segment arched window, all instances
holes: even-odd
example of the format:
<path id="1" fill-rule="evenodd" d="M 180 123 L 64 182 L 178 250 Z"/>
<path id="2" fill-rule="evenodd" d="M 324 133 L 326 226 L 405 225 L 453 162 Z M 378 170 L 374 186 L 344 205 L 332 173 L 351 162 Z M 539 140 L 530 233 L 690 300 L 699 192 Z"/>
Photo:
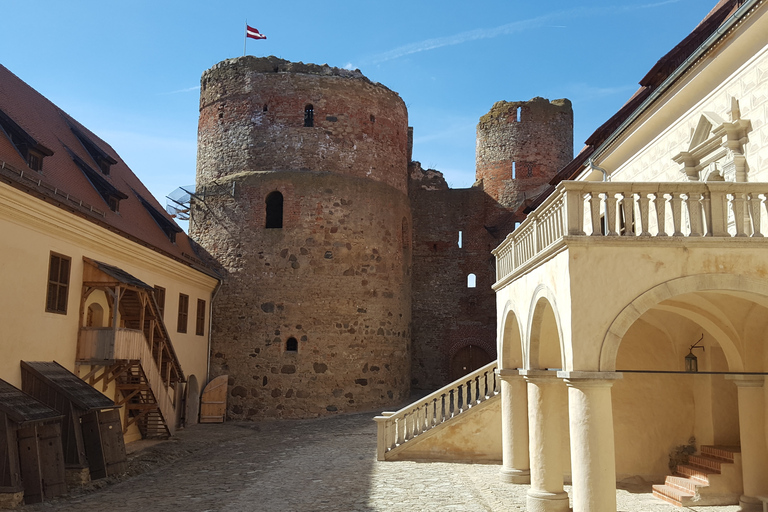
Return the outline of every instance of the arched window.
<path id="1" fill-rule="evenodd" d="M 314 127 L 314 110 L 312 104 L 305 105 L 304 116 L 304 127 Z"/>
<path id="2" fill-rule="evenodd" d="M 87 312 L 86 325 L 88 327 L 103 327 L 103 308 L 97 303 L 93 303 L 88 306 Z"/>
<path id="3" fill-rule="evenodd" d="M 476 286 L 476 275 L 472 273 L 469 273 L 467 277 L 467 287 L 470 288 L 475 288 Z"/>
<path id="4" fill-rule="evenodd" d="M 279 191 L 274 191 L 267 195 L 265 202 L 266 204 L 266 219 L 265 228 L 282 228 L 283 218 L 283 196 Z"/>
<path id="5" fill-rule="evenodd" d="M 286 351 L 295 352 L 299 351 L 298 350 L 298 342 L 296 338 L 294 337 L 290 337 L 286 342 Z"/>

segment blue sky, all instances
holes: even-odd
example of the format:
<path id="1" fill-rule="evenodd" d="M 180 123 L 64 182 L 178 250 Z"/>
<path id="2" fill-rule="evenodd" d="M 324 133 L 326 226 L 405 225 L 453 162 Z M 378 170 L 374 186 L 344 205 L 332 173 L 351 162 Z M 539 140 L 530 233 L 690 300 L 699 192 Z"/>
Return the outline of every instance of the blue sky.
<path id="1" fill-rule="evenodd" d="M 0 62 L 109 143 L 164 205 L 164 196 L 179 186 L 194 184 L 199 83 L 202 72 L 221 60 L 242 55 L 245 19 L 269 38 L 264 41 L 248 40 L 246 53 L 259 56 L 274 55 L 288 60 L 355 68 L 400 94 L 409 109 L 409 124 L 414 127 L 414 160 L 443 172 L 452 187 L 470 187 L 474 180 L 475 126 L 497 100 L 527 100 L 535 96 L 572 99 L 575 116 L 575 152 L 581 148 L 585 139 L 632 95 L 642 77 L 659 58 L 689 33 L 715 4 L 715 0 L 616 0 L 524 2 L 516 0 L 458 1 L 451 0 L 325 1 L 133 1 L 129 2 L 0 0 L 4 31 L 0 46 Z"/>

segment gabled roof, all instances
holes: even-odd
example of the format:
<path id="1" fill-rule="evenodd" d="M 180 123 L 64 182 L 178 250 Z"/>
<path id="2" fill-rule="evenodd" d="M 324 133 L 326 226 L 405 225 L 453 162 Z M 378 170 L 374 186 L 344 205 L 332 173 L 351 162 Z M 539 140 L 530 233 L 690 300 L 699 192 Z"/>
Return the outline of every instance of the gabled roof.
<path id="1" fill-rule="evenodd" d="M 123 236 L 209 274 L 211 270 L 204 267 L 196 253 L 198 249 L 119 156 L 109 145 L 0 64 L 0 110 L 38 144 L 53 152 L 44 158 L 42 172 L 36 172 L 29 168 L 4 131 L 0 129 L 0 179 L 17 188 L 55 204 Z M 119 200 L 118 212 L 110 210 L 109 196 Z M 108 163 L 108 173 L 103 173 L 99 163 Z"/>
<path id="2" fill-rule="evenodd" d="M 690 34 L 659 60 L 639 82 L 640 87 L 622 107 L 587 139 L 586 144 L 574 160 L 558 172 L 550 182 L 553 186 L 561 181 L 571 179 L 578 175 L 582 167 L 597 149 L 618 131 L 627 120 L 634 115 L 665 81 L 670 77 L 708 40 L 749 0 L 720 0 L 715 6 Z M 552 187 L 529 206 L 527 212 L 536 208 L 555 187 Z"/>

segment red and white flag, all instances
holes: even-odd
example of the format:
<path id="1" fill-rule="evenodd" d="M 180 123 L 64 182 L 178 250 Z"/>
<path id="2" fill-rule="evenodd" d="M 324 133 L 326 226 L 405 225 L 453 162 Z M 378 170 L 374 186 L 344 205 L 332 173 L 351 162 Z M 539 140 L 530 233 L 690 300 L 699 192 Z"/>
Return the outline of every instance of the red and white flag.
<path id="1" fill-rule="evenodd" d="M 260 33 L 257 29 L 252 27 L 248 25 L 246 25 L 247 29 L 246 31 L 246 35 L 248 38 L 259 39 L 266 39 L 266 36 Z"/>

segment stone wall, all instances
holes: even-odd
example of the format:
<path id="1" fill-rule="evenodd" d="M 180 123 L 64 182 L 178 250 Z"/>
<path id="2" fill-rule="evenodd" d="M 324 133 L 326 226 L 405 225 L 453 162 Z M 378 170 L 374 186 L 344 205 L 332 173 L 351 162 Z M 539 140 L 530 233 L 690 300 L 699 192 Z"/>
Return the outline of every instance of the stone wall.
<path id="1" fill-rule="evenodd" d="M 483 226 L 487 195 L 480 188 L 456 189 L 440 186 L 443 176 L 433 170 L 423 171 L 414 163 L 411 172 L 412 181 L 411 202 L 413 217 L 413 325 L 412 386 L 421 389 L 436 389 L 451 382 L 451 361 L 458 351 L 470 345 L 481 348 L 492 358 L 496 358 L 495 339 L 495 295 L 491 287 L 495 279 L 494 265 L 490 251 L 498 243 Z M 476 283 L 474 288 L 468 288 L 468 274 L 475 274 Z M 463 242 L 459 248 L 459 232 Z"/>
<path id="2" fill-rule="evenodd" d="M 216 259 L 226 275 L 213 307 L 211 374 L 230 376 L 228 416 L 234 419 L 265 417 L 311 417 L 331 413 L 382 408 L 407 398 L 409 390 L 411 335 L 411 217 L 406 188 L 407 115 L 399 96 L 357 73 L 321 66 L 294 64 L 272 58 L 247 58 L 222 62 L 202 75 L 198 160 L 197 199 L 193 204 L 189 233 Z M 276 191 L 283 195 L 282 228 L 266 228 L 266 196 Z M 314 107 L 314 126 L 304 127 L 304 108 L 308 103 Z"/>
<path id="3" fill-rule="evenodd" d="M 518 214 L 518 221 L 523 219 L 521 211 L 527 201 L 533 200 L 546 186 L 555 173 L 573 159 L 573 114 L 570 100 L 564 99 L 550 101 L 538 97 L 525 102 L 498 101 L 485 116 L 481 117 L 477 127 L 476 156 L 476 178 L 482 185 L 483 190 L 504 210 L 509 210 Z"/>

